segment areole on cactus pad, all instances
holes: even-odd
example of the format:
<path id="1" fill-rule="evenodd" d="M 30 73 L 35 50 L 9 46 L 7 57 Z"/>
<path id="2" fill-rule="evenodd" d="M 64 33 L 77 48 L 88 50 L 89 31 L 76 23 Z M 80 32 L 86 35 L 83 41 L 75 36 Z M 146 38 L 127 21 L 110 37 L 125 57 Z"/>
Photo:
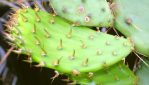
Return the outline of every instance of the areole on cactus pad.
<path id="1" fill-rule="evenodd" d="M 31 56 L 30 60 L 31 62 L 31 58 L 34 62 L 38 62 L 39 64 L 38 66 L 51 68 L 56 70 L 60 72 L 61 73 L 73 73 L 74 75 L 83 72 L 98 71 L 96 70 L 102 69 L 106 66 L 109 66 L 114 64 L 126 57 L 132 50 L 133 46 L 130 40 L 122 37 L 114 36 L 104 33 L 99 32 L 101 31 L 95 31 L 85 27 L 75 27 L 71 25 L 59 17 L 54 15 L 43 12 L 37 8 L 34 10 L 30 8 L 23 8 L 25 9 L 20 9 L 16 11 L 16 13 L 12 15 L 10 22 L 7 25 L 9 28 L 11 39 L 23 53 L 27 54 Z"/>

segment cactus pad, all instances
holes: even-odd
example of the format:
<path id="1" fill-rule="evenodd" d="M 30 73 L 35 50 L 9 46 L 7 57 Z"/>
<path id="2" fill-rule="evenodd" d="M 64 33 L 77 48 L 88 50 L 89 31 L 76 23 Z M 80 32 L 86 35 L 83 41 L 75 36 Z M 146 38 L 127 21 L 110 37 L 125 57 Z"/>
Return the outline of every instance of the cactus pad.
<path id="1" fill-rule="evenodd" d="M 114 4 L 115 3 L 117 4 L 117 8 L 116 15 L 117 13 L 116 21 L 115 25 L 118 30 L 128 37 L 131 37 L 135 44 L 135 47 L 137 51 L 147 56 L 149 56 L 149 39 L 148 41 L 149 33 L 149 28 L 148 30 L 149 24 L 148 25 L 149 20 L 149 16 L 148 18 L 149 12 L 145 10 L 148 10 L 149 6 L 149 1 L 147 0 L 141 0 L 141 3 L 140 0 L 132 0 L 128 1 L 124 0 L 114 0 Z"/>
<path id="2" fill-rule="evenodd" d="M 77 25 L 92 26 L 97 26 L 108 27 L 112 24 L 113 20 L 113 17 L 107 2 L 106 0 L 50 0 L 50 2 L 53 8 L 57 15 L 59 15 L 66 19 L 70 21 L 79 24 Z"/>
<path id="3" fill-rule="evenodd" d="M 126 38 L 114 36 L 99 32 L 100 31 L 95 31 L 85 27 L 74 27 L 74 26 L 67 23 L 67 22 L 60 18 L 56 16 L 54 16 L 45 12 L 43 12 L 37 8 L 33 10 L 29 8 L 23 8 L 25 9 L 17 10 L 15 14 L 13 14 L 11 21 L 10 19 L 11 24 L 7 24 L 10 30 L 10 33 L 12 38 L 21 51 L 31 56 L 33 61 L 38 62 L 40 66 L 44 66 L 50 68 L 56 69 L 57 71 L 66 73 L 83 72 L 87 72 L 93 70 L 95 71 L 104 68 L 104 66 L 109 66 L 121 60 L 127 56 L 131 51 L 132 45 L 129 39 L 124 39 Z M 15 23 L 15 25 L 11 25 Z"/>
<path id="4" fill-rule="evenodd" d="M 136 70 L 136 74 L 138 77 L 138 81 L 139 81 L 138 85 L 148 85 L 149 83 L 149 66 L 148 66 L 142 62 L 141 63 L 140 68 L 138 68 L 137 72 Z M 145 61 L 148 65 L 149 64 L 149 60 L 146 59 Z"/>
<path id="5" fill-rule="evenodd" d="M 127 67 L 121 62 L 118 63 L 109 67 L 105 69 L 100 70 L 95 72 L 90 72 L 78 75 L 79 76 L 70 76 L 71 79 L 75 81 L 75 82 L 80 84 L 83 85 L 93 85 L 91 84 L 96 85 L 137 85 L 137 81 L 136 81 L 137 79 L 133 73 L 132 74 L 132 70 L 131 72 L 128 67 Z"/>

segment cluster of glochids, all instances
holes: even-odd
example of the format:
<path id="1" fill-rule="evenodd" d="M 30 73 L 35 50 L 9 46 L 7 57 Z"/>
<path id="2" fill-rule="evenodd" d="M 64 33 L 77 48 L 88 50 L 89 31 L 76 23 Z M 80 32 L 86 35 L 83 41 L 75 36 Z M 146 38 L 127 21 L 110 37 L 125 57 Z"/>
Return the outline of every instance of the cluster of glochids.
<path id="1" fill-rule="evenodd" d="M 86 27 L 80 27 L 82 26 L 77 27 L 76 24 L 71 24 L 69 22 L 54 14 L 50 14 L 42 11 L 36 6 L 34 10 L 28 7 L 24 7 L 21 9 L 15 10 L 15 14 L 12 14 L 11 18 L 7 24 L 8 30 L 9 34 L 5 33 L 5 34 L 10 41 L 11 45 L 15 46 L 18 50 L 14 52 L 26 54 L 28 55 L 28 60 L 24 60 L 31 63 L 36 62 L 40 63 L 35 67 L 45 67 L 50 68 L 55 70 L 55 76 L 51 78 L 54 80 L 60 74 L 65 74 L 76 83 L 85 84 L 95 83 L 96 84 L 102 84 L 109 85 L 107 84 L 121 85 L 119 84 L 131 85 L 136 84 L 136 78 L 134 75 L 122 61 L 133 49 L 134 47 L 130 39 L 127 39 L 123 37 L 115 36 L 108 34 L 100 32 L 99 28 L 97 26 L 97 32 L 91 29 Z"/>

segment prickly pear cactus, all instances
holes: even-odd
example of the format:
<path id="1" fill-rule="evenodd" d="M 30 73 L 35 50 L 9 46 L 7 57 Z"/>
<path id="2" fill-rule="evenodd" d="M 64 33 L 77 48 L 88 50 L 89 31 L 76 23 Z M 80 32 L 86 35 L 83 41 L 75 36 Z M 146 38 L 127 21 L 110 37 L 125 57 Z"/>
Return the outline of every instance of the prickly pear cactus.
<path id="1" fill-rule="evenodd" d="M 110 9 L 106 0 L 50 0 L 50 2 L 53 8 L 57 15 L 59 15 L 64 18 L 70 21 L 79 24 L 77 25 L 90 26 L 98 26 L 107 27 L 111 26 L 113 21 L 113 17 L 111 13 Z"/>
<path id="2" fill-rule="evenodd" d="M 149 24 L 148 25 L 149 20 L 149 16 L 148 18 L 149 12 L 145 10 L 148 10 L 149 6 L 149 4 L 148 0 L 141 0 L 141 3 L 140 0 L 132 0 L 128 1 L 124 0 L 114 0 L 114 4 L 115 2 L 117 6 L 116 17 L 116 21 L 115 25 L 116 29 L 117 29 L 121 32 L 128 37 L 132 37 L 131 38 L 135 44 L 135 47 L 138 52 L 143 54 L 147 56 L 149 56 L 149 44 L 148 46 L 149 42 L 148 38 L 149 36 L 149 28 L 148 30 Z"/>
<path id="3" fill-rule="evenodd" d="M 132 70 L 131 72 L 128 67 L 127 67 L 121 62 L 120 62 L 116 64 L 106 68 L 102 70 L 99 70 L 95 72 L 90 72 L 82 74 L 77 76 L 72 76 L 71 74 L 70 78 L 76 82 L 74 83 L 78 83 L 82 85 L 137 85 L 137 79 L 133 73 L 132 74 Z"/>
<path id="4" fill-rule="evenodd" d="M 98 31 L 94 31 L 88 28 L 84 27 L 74 27 L 66 22 L 60 18 L 52 15 L 45 12 L 43 12 L 37 8 L 33 10 L 29 8 L 25 8 L 23 9 L 17 10 L 15 14 L 14 13 L 10 21 L 7 25 L 8 28 L 9 26 L 10 33 L 9 37 L 19 48 L 22 52 L 32 57 L 28 59 L 31 63 L 32 60 L 40 63 L 37 66 L 52 68 L 62 73 L 73 73 L 74 75 L 78 75 L 79 73 L 84 72 L 95 71 L 104 68 L 105 66 L 109 66 L 121 60 L 127 56 L 131 51 L 133 47 L 129 39 L 124 39 L 123 37 L 119 37 L 106 34 Z"/>

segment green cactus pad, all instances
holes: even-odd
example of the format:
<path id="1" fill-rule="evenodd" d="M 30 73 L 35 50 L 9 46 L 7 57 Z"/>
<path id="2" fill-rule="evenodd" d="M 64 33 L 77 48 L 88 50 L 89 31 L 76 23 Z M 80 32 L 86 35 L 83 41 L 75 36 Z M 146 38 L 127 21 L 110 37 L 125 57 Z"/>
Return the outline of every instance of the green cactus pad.
<path id="1" fill-rule="evenodd" d="M 149 66 L 146 66 L 142 61 L 139 69 L 138 67 L 138 71 L 137 69 L 136 74 L 138 77 L 139 84 L 137 85 L 148 85 L 149 83 Z M 149 60 L 146 59 L 145 61 L 148 65 L 149 64 Z"/>
<path id="2" fill-rule="evenodd" d="M 56 17 L 49 14 L 40 10 L 33 10 L 28 8 L 26 9 L 18 10 L 12 17 L 11 22 L 16 22 L 16 25 L 14 26 L 10 29 L 11 33 L 10 33 L 13 38 L 14 36 L 14 41 L 22 51 L 26 52 L 26 54 L 30 54 L 33 59 L 33 61 L 38 62 L 39 62 L 41 66 L 43 66 L 55 69 L 60 72 L 68 73 L 76 71 L 81 72 L 87 72 L 93 70 L 98 70 L 104 68 L 104 66 L 109 66 L 121 60 L 127 56 L 131 51 L 132 45 L 129 39 L 124 39 L 126 38 L 114 36 L 99 32 L 100 31 L 95 31 L 85 27 L 75 27 L 69 24 L 62 19 L 56 16 Z"/>
<path id="3" fill-rule="evenodd" d="M 50 0 L 50 2 L 53 8 L 57 15 L 59 15 L 64 18 L 74 23 L 78 23 L 76 24 L 83 26 L 81 25 L 86 26 L 95 26 L 108 27 L 112 25 L 113 20 L 113 16 L 108 5 L 107 1 L 105 0 Z"/>
<path id="4" fill-rule="evenodd" d="M 117 4 L 117 9 L 116 13 L 117 13 L 116 21 L 115 25 L 116 29 L 117 29 L 121 32 L 128 37 L 131 37 L 135 44 L 135 47 L 137 51 L 147 56 L 149 56 L 149 38 L 148 40 L 149 34 L 149 28 L 148 30 L 149 24 L 148 25 L 149 20 L 149 16 L 148 18 L 149 12 L 147 11 L 149 7 L 149 1 L 147 0 L 141 0 L 141 3 L 140 0 L 132 0 L 128 1 L 124 0 L 113 0 L 115 1 L 113 2 Z"/>
<path id="5" fill-rule="evenodd" d="M 77 76 L 70 76 L 70 80 L 71 79 L 77 83 L 81 84 L 82 85 L 137 85 L 137 77 L 131 72 L 133 71 L 130 71 L 128 67 L 127 67 L 121 62 L 122 63 L 118 63 L 113 65 L 112 66 L 105 69 L 100 70 L 95 72 L 90 72 L 81 74 Z"/>

